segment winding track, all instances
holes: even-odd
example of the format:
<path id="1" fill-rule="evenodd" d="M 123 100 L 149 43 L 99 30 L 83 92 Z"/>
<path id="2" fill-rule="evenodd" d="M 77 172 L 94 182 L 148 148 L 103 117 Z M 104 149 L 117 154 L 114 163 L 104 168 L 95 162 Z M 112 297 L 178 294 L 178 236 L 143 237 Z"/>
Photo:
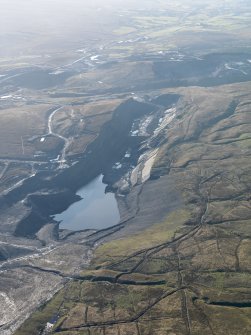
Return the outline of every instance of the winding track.
<path id="1" fill-rule="evenodd" d="M 63 167 L 66 161 L 65 159 L 66 153 L 66 151 L 71 142 L 70 141 L 69 139 L 53 131 L 53 118 L 58 111 L 65 107 L 66 106 L 62 106 L 60 107 L 55 109 L 50 115 L 48 119 L 48 134 L 44 135 L 45 136 L 52 135 L 64 141 L 64 146 L 61 152 L 61 157 L 58 161 L 60 164 L 59 168 L 63 168 Z"/>

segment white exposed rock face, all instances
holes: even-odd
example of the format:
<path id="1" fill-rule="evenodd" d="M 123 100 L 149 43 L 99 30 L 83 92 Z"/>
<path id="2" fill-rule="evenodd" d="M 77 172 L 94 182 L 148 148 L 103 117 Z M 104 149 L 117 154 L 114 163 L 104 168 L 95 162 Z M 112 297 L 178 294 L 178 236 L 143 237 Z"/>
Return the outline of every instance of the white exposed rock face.
<path id="1" fill-rule="evenodd" d="M 159 149 L 151 146 L 151 141 L 155 139 L 164 131 L 168 128 L 172 126 L 172 122 L 175 118 L 177 113 L 176 108 L 177 107 L 173 107 L 161 112 L 163 113 L 159 117 L 157 126 L 154 131 L 152 129 L 149 134 L 148 128 L 156 116 L 154 114 L 148 115 L 139 120 L 139 119 L 135 121 L 132 127 L 130 134 L 132 136 L 143 136 L 147 138 L 141 148 L 147 150 L 139 158 L 136 166 L 134 167 L 123 177 L 113 186 L 119 189 L 118 193 L 120 196 L 124 192 L 128 192 L 128 190 L 136 185 L 142 184 L 146 182 L 150 177 L 152 168 L 156 159 Z M 125 156 L 125 158 L 131 157 L 128 151 Z M 118 168 L 116 164 L 113 168 Z"/>
<path id="2" fill-rule="evenodd" d="M 146 182 L 150 177 L 151 170 L 158 152 L 158 148 L 153 150 L 149 150 L 139 158 L 138 163 L 138 164 L 133 170 L 131 173 L 130 180 L 132 186 L 133 186 L 137 184 Z"/>
<path id="3" fill-rule="evenodd" d="M 153 149 L 153 153 L 152 151 L 150 155 L 149 153 L 149 157 L 144 163 L 144 167 L 142 171 L 142 183 L 143 183 L 149 179 L 150 177 L 151 170 L 155 161 L 156 155 L 157 157 L 158 149 L 154 150 Z"/>
<path id="4" fill-rule="evenodd" d="M 173 108 L 166 110 L 163 117 L 159 119 L 159 124 L 157 128 L 155 129 L 154 134 L 155 136 L 159 134 L 161 130 L 162 130 L 170 124 L 175 117 L 176 115 L 176 108 Z"/>

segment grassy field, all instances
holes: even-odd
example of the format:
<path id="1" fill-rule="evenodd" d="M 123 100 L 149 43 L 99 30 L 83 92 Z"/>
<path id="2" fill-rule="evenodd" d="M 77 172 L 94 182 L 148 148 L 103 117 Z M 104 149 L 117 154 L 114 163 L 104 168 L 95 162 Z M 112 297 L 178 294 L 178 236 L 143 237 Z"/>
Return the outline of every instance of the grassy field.
<path id="1" fill-rule="evenodd" d="M 21 158 L 25 159 L 32 158 L 35 150 L 29 142 L 29 139 L 35 136 L 41 136 L 47 132 L 47 113 L 50 107 L 51 106 L 46 105 L 42 105 L 32 106 L 23 105 L 19 107 L 5 109 L 1 111 L 0 140 L 0 157 L 17 158 Z M 23 153 L 22 146 L 22 137 L 24 144 L 24 151 Z"/>

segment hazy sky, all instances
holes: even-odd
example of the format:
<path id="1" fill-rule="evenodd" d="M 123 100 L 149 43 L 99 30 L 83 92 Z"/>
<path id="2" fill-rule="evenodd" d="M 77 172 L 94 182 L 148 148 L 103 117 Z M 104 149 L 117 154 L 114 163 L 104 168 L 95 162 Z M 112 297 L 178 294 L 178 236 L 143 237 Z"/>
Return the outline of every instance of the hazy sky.
<path id="1" fill-rule="evenodd" d="M 123 9 L 128 7 L 141 8 L 149 8 L 154 7 L 158 8 L 158 3 L 160 0 L 87 0 L 1 0 L 1 21 L 0 23 L 2 32 L 9 30 L 15 31 L 17 29 L 23 29 L 23 27 L 30 27 L 34 25 L 36 27 L 44 23 L 52 25 L 54 21 L 58 24 L 67 23 L 67 18 L 70 23 L 74 23 L 74 17 L 77 21 L 82 17 L 88 18 L 88 15 L 91 9 L 93 17 L 95 16 L 95 11 L 103 10 L 111 10 Z M 161 2 L 168 4 L 169 0 L 165 1 Z M 185 2 L 189 0 L 180 0 L 179 1 Z"/>
<path id="2" fill-rule="evenodd" d="M 158 10 L 171 7 L 179 9 L 182 7 L 187 8 L 187 11 L 195 9 L 198 4 L 206 8 L 206 4 L 212 4 L 220 7 L 225 3 L 239 2 L 235 0 L 172 0 L 67 0 L 1 0 L 0 41 L 0 55 L 20 54 L 36 52 L 44 52 L 54 49 L 54 50 L 75 47 L 80 40 L 91 41 L 100 39 L 101 41 L 115 29 L 122 25 L 131 25 L 124 20 L 130 20 L 130 17 L 121 18 L 120 12 L 128 8 L 141 9 L 152 9 Z"/>
<path id="3" fill-rule="evenodd" d="M 22 53 L 26 51 L 29 47 L 28 38 L 32 43 L 34 49 L 37 45 L 39 48 L 47 43 L 49 49 L 54 42 L 57 45 L 76 41 L 80 39 L 82 35 L 85 40 L 89 32 L 90 38 L 94 38 L 91 34 L 109 30 L 110 23 L 114 18 L 113 12 L 119 7 L 120 0 L 107 0 L 105 7 L 101 0 L 30 0 L 1 0 L 0 40 L 1 48 L 0 54 L 14 53 L 17 48 L 21 50 L 23 45 Z M 36 36 L 37 41 L 33 41 Z"/>
<path id="4" fill-rule="evenodd" d="M 97 12 L 101 9 L 111 11 L 128 7 L 143 8 L 147 9 L 152 7 L 159 8 L 164 6 L 168 9 L 168 4 L 173 4 L 177 3 L 177 7 L 181 4 L 185 4 L 192 8 L 196 6 L 198 3 L 205 4 L 210 2 L 214 3 L 218 2 L 219 6 L 225 3 L 239 2 L 236 0 L 222 0 L 220 1 L 212 0 L 161 0 L 83 0 L 1 0 L 1 18 L 0 23 L 1 33 L 8 31 L 16 31 L 20 29 L 26 29 L 32 27 L 37 29 L 42 27 L 43 24 L 54 27 L 56 22 L 59 26 L 64 24 L 67 25 L 76 23 L 82 18 L 88 19 L 91 10 L 91 17 L 95 18 L 95 12 Z"/>

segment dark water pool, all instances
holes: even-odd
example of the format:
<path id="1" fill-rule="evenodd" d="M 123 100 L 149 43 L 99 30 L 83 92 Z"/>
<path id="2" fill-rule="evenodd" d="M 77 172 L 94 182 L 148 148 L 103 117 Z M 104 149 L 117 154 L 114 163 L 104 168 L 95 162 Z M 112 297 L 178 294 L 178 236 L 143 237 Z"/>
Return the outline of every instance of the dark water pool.
<path id="1" fill-rule="evenodd" d="M 66 210 L 60 214 L 55 215 L 54 218 L 57 221 L 61 221 L 60 228 L 65 229 L 73 230 L 94 229 L 102 229 L 107 228 L 114 225 L 118 223 L 120 218 L 116 200 L 113 193 L 105 193 L 106 185 L 102 181 L 103 176 L 101 174 L 91 182 L 78 191 L 77 194 L 81 196 L 83 199 L 73 204 Z"/>

